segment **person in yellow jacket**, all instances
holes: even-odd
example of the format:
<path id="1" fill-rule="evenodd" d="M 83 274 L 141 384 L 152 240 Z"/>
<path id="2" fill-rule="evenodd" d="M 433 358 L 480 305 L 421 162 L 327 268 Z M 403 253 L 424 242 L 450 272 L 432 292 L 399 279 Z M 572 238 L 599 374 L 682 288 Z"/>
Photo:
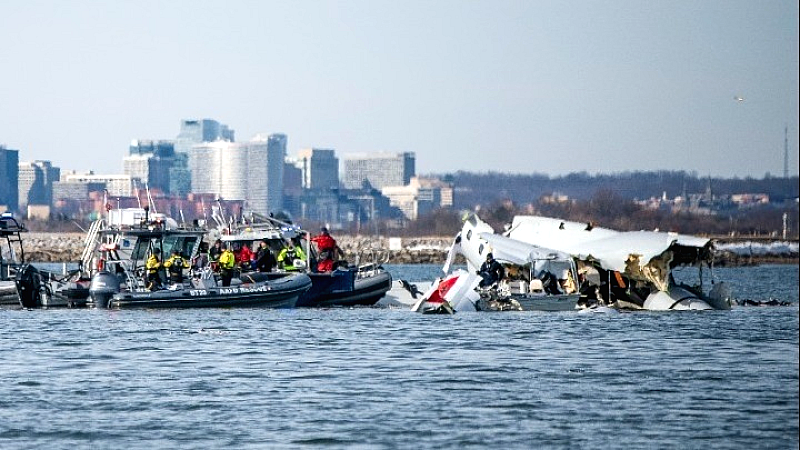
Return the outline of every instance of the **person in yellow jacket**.
<path id="1" fill-rule="evenodd" d="M 222 253 L 219 258 L 219 262 L 220 274 L 222 282 L 222 285 L 226 287 L 230 285 L 236 263 L 236 259 L 234 254 L 231 250 L 229 245 Z"/>
<path id="2" fill-rule="evenodd" d="M 145 266 L 147 274 L 147 288 L 152 291 L 158 289 L 161 283 L 159 272 L 161 268 L 160 251 L 158 248 L 154 248 L 147 260 Z"/>
<path id="3" fill-rule="evenodd" d="M 293 242 L 289 241 L 287 246 L 282 249 L 278 255 L 277 260 L 279 267 L 286 271 L 294 271 L 298 269 L 294 265 L 295 260 L 305 260 L 306 258 L 305 254 L 299 246 L 295 246 Z"/>
<path id="4" fill-rule="evenodd" d="M 177 249 L 173 249 L 170 258 L 165 261 L 163 265 L 168 270 L 170 282 L 175 284 L 179 284 L 183 283 L 183 270 L 190 268 L 189 261 L 181 256 Z"/>

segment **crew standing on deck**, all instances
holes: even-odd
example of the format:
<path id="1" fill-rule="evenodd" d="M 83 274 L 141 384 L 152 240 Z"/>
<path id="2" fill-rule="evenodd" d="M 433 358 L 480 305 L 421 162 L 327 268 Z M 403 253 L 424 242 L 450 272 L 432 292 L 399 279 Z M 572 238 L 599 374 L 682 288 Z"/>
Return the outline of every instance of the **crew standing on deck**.
<path id="1" fill-rule="evenodd" d="M 161 268 L 160 251 L 158 248 L 153 248 L 150 255 L 147 260 L 145 266 L 147 273 L 147 288 L 152 291 L 158 289 L 161 283 L 159 272 Z"/>
<path id="2" fill-rule="evenodd" d="M 199 246 L 198 253 L 192 258 L 191 263 L 191 268 L 194 270 L 201 270 L 209 265 L 209 250 L 207 242 L 201 242 Z"/>
<path id="3" fill-rule="evenodd" d="M 230 286 L 233 277 L 233 273 L 236 263 L 236 259 L 234 254 L 228 245 L 221 254 L 219 259 L 220 277 L 221 275 L 222 285 L 225 287 Z"/>
<path id="4" fill-rule="evenodd" d="M 256 253 L 256 270 L 259 272 L 271 272 L 276 262 L 274 256 L 269 248 L 266 240 L 262 240 L 259 244 L 259 247 Z"/>
<path id="5" fill-rule="evenodd" d="M 311 241 L 316 244 L 319 256 L 319 261 L 317 265 L 317 271 L 322 272 L 327 272 L 333 270 L 334 262 L 334 258 L 337 256 L 343 256 L 343 252 L 339 247 L 335 239 L 329 234 L 329 230 L 325 227 L 322 227 L 320 234 L 311 238 Z"/>
<path id="6" fill-rule="evenodd" d="M 220 257 L 224 250 L 220 239 L 217 239 L 213 245 L 209 250 L 208 254 L 210 266 L 211 266 L 212 270 L 216 272 L 219 271 L 219 261 Z"/>
<path id="7" fill-rule="evenodd" d="M 183 271 L 184 269 L 188 269 L 190 266 L 189 262 L 181 256 L 177 249 L 173 249 L 170 258 L 164 262 L 164 267 L 168 270 L 170 282 L 174 284 L 182 284 L 184 276 Z"/>

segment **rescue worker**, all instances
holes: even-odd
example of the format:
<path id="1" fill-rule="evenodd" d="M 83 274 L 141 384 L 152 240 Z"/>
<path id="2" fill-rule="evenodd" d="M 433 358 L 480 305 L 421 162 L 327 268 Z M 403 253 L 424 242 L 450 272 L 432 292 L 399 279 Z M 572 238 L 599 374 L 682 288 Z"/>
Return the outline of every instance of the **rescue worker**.
<path id="1" fill-rule="evenodd" d="M 170 258 L 165 261 L 163 265 L 168 270 L 170 282 L 174 284 L 182 284 L 184 276 L 183 269 L 188 269 L 190 266 L 189 262 L 181 256 L 177 249 L 173 249 Z"/>
<path id="2" fill-rule="evenodd" d="M 317 271 L 321 272 L 325 272 L 333 270 L 334 263 L 334 259 L 337 255 L 344 256 L 343 252 L 338 245 L 336 241 L 329 233 L 329 231 L 326 227 L 322 227 L 320 234 L 311 238 L 311 242 L 316 244 L 320 260 L 317 265 Z"/>
<path id="3" fill-rule="evenodd" d="M 328 272 L 332 271 L 334 266 L 334 262 L 331 251 L 327 250 L 319 252 L 319 260 L 317 264 L 317 272 Z"/>
<path id="4" fill-rule="evenodd" d="M 255 264 L 257 272 L 271 272 L 276 263 L 275 258 L 268 246 L 266 240 L 262 240 L 259 244 L 259 247 L 256 253 L 256 260 Z"/>
<path id="5" fill-rule="evenodd" d="M 160 251 L 158 248 L 153 248 L 146 262 L 145 266 L 147 274 L 147 288 L 152 291 L 157 290 L 161 285 L 159 272 L 161 268 Z"/>
<path id="6" fill-rule="evenodd" d="M 252 267 L 252 262 L 255 258 L 255 256 L 251 249 L 249 244 L 243 243 L 240 250 L 236 256 L 237 262 L 242 272 L 250 271 Z"/>
<path id="7" fill-rule="evenodd" d="M 277 258 L 278 263 L 281 268 L 286 271 L 293 271 L 297 270 L 294 264 L 295 259 L 305 260 L 306 256 L 300 247 L 295 246 L 293 242 L 289 241 L 287 246 L 282 249 Z"/>
<path id="8" fill-rule="evenodd" d="M 208 255 L 210 265 L 213 271 L 218 272 L 219 270 L 219 259 L 224 250 L 222 246 L 222 240 L 217 239 L 213 245 L 209 250 Z"/>
<path id="9" fill-rule="evenodd" d="M 233 277 L 233 273 L 236 263 L 236 259 L 234 254 L 228 245 L 221 254 L 219 258 L 219 267 L 222 284 L 225 287 L 230 286 Z"/>
<path id="10" fill-rule="evenodd" d="M 491 286 L 500 281 L 505 277 L 505 271 L 502 265 L 498 261 L 494 259 L 493 255 L 490 251 L 486 256 L 486 261 L 481 266 L 477 274 L 483 278 L 479 284 L 480 287 L 486 287 Z"/>
<path id="11" fill-rule="evenodd" d="M 209 263 L 209 255 L 208 257 L 209 250 L 207 242 L 200 242 L 199 249 L 197 255 L 192 259 L 191 266 L 193 270 L 200 270 L 205 268 Z"/>

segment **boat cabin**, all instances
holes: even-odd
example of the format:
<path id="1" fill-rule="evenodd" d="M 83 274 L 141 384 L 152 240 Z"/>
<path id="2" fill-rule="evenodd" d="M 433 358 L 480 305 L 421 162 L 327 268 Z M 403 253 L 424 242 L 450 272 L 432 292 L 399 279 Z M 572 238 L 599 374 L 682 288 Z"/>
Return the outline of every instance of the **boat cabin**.
<path id="1" fill-rule="evenodd" d="M 13 280 L 15 275 L 16 269 L 20 267 L 25 261 L 24 249 L 22 243 L 21 233 L 27 230 L 9 213 L 0 214 L 0 280 Z"/>

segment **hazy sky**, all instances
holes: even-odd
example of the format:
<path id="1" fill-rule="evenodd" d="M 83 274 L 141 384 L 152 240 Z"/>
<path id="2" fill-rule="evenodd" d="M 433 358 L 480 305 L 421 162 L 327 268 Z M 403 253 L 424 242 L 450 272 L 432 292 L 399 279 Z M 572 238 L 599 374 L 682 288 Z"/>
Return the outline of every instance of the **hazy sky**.
<path id="1" fill-rule="evenodd" d="M 607 173 L 637 170 L 689 170 L 701 176 L 782 176 L 785 126 L 789 127 L 789 173 L 798 174 L 798 0 L 554 1 L 437 0 L 357 1 L 59 1 L 1 0 L 0 5 L 0 143 L 20 151 L 20 161 L 46 159 L 63 168 L 119 174 L 131 139 L 173 139 L 183 118 L 212 118 L 234 129 L 239 142 L 259 133 L 287 133 L 289 155 L 307 147 L 334 148 L 341 159 L 349 153 L 415 151 L 418 174 L 458 171 L 563 174 L 572 172 Z"/>

